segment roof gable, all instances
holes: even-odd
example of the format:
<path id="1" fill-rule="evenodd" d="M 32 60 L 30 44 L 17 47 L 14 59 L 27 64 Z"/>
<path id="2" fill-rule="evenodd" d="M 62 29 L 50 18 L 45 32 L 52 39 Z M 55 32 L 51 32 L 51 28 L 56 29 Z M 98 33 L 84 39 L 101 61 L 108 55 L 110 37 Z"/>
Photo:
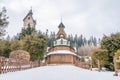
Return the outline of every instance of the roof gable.
<path id="1" fill-rule="evenodd" d="M 65 27 L 62 22 L 61 22 L 58 27 L 59 28 L 65 28 Z"/>
<path id="2" fill-rule="evenodd" d="M 24 21 L 30 16 L 33 21 L 35 22 L 35 21 L 32 16 L 33 14 L 32 10 L 30 10 L 28 14 L 27 14 L 23 20 Z"/>
<path id="3" fill-rule="evenodd" d="M 66 37 L 67 39 L 66 34 L 63 28 L 61 29 L 60 27 L 59 30 L 57 34 L 56 38 L 59 39 L 61 34 L 63 35 L 66 40 Z"/>

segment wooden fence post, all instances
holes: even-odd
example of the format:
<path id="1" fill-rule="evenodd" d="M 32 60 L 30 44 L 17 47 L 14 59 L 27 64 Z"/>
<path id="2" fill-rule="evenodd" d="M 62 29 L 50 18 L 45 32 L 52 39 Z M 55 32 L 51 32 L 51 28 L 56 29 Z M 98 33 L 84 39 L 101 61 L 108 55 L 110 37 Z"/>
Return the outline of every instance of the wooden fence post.
<path id="1" fill-rule="evenodd" d="M 7 58 L 0 56 L 0 74 L 3 73 L 5 73 L 10 72 L 23 70 L 32 68 L 37 67 L 39 66 L 38 61 L 34 61 L 33 63 L 33 61 L 27 62 L 23 60 L 23 61 L 18 59 L 8 58 Z"/>
<path id="2" fill-rule="evenodd" d="M 0 75 L 2 72 L 2 57 L 0 57 Z"/>

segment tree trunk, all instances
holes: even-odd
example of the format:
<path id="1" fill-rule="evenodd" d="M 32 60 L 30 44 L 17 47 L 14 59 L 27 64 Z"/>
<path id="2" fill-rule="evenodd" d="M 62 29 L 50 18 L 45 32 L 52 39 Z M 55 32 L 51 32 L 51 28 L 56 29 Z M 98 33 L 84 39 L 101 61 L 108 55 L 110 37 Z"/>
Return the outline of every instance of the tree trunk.
<path id="1" fill-rule="evenodd" d="M 114 68 L 115 72 L 114 76 L 118 76 L 117 67 L 116 59 L 115 56 L 113 60 L 114 64 Z"/>
<path id="2" fill-rule="evenodd" d="M 90 60 L 90 69 L 92 72 L 92 60 Z"/>
<path id="3" fill-rule="evenodd" d="M 101 67 L 100 62 L 101 61 L 97 60 L 98 64 L 98 71 L 100 72 L 101 71 Z"/>
<path id="4" fill-rule="evenodd" d="M 39 68 L 41 65 L 41 60 L 39 58 L 38 63 Z"/>

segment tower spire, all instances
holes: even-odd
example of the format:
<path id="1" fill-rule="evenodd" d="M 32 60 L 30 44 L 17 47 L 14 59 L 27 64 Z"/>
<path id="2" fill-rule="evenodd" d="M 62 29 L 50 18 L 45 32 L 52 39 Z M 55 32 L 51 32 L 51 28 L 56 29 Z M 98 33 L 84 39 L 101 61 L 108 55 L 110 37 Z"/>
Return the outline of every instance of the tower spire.
<path id="1" fill-rule="evenodd" d="M 61 17 L 61 24 L 62 22 L 62 15 Z"/>
<path id="2" fill-rule="evenodd" d="M 32 11 L 32 7 L 31 5 L 31 9 Z"/>
<path id="3" fill-rule="evenodd" d="M 32 7 L 31 5 L 29 13 L 33 14 L 32 11 Z"/>
<path id="4" fill-rule="evenodd" d="M 32 8 L 32 6 L 28 13 L 23 20 L 24 24 L 23 24 L 25 29 L 29 27 L 30 25 L 31 28 L 35 28 L 36 24 L 36 21 L 34 20 L 32 14 L 33 16 Z"/>

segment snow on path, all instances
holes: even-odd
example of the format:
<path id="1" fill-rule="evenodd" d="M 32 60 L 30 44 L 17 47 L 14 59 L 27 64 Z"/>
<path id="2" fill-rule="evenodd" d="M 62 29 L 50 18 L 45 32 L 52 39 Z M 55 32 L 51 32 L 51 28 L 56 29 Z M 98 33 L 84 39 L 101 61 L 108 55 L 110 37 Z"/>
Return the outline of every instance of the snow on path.
<path id="1" fill-rule="evenodd" d="M 91 71 L 83 69 L 70 65 L 58 65 L 56 66 L 47 66 L 36 68 L 23 71 L 13 72 L 0 75 L 0 80 L 120 80 L 120 76 L 117 77 L 112 75 L 115 73 L 111 72 L 103 72 Z"/>

